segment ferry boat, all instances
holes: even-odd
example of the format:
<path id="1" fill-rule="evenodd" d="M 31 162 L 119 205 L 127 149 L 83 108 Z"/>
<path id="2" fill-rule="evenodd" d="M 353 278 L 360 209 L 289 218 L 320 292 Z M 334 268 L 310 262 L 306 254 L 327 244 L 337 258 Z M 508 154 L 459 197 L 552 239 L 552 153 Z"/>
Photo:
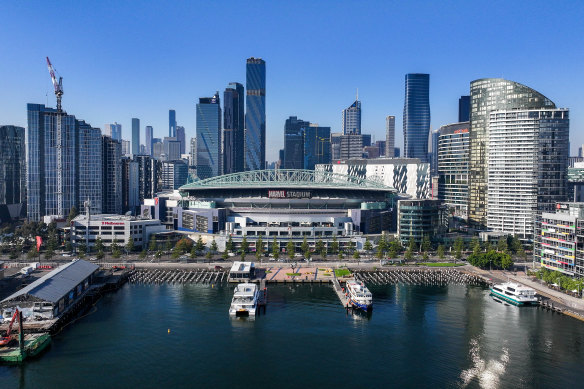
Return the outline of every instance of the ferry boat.
<path id="1" fill-rule="evenodd" d="M 252 283 L 241 283 L 236 286 L 229 312 L 230 316 L 255 316 L 256 312 L 259 295 L 259 291 L 257 285 Z"/>
<path id="2" fill-rule="evenodd" d="M 537 304 L 538 300 L 534 289 L 512 282 L 508 282 L 501 284 L 496 284 L 491 287 L 491 295 L 516 305 L 526 305 Z"/>
<path id="3" fill-rule="evenodd" d="M 372 294 L 364 284 L 353 280 L 351 280 L 346 282 L 346 286 L 347 294 L 349 299 L 349 303 L 355 308 L 357 308 L 367 312 L 372 310 Z"/>

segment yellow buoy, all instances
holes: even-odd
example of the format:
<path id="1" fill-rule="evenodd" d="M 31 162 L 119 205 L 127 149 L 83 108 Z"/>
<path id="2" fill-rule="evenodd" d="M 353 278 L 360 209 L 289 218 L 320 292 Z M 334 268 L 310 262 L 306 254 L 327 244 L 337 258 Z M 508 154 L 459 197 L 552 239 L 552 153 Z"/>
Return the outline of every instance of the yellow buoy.
<path id="1" fill-rule="evenodd" d="M 172 332 L 170 330 L 170 329 L 168 329 L 168 333 Z"/>

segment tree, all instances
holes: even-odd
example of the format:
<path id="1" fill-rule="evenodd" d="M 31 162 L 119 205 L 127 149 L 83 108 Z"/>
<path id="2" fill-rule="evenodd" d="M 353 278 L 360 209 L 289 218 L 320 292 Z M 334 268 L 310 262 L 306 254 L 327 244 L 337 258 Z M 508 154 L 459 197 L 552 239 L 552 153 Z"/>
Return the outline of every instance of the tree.
<path id="1" fill-rule="evenodd" d="M 65 244 L 65 251 L 69 253 L 71 253 L 73 251 L 73 247 L 70 241 L 68 239 Z"/>
<path id="2" fill-rule="evenodd" d="M 82 242 L 77 245 L 78 254 L 82 259 L 85 255 L 87 251 L 87 248 L 84 242 Z"/>
<path id="3" fill-rule="evenodd" d="M 402 249 L 402 247 L 399 241 L 395 240 L 392 240 L 390 243 L 389 248 L 389 252 L 388 256 L 392 259 L 396 258 L 401 251 Z"/>
<path id="4" fill-rule="evenodd" d="M 481 246 L 478 238 L 477 237 L 473 237 L 471 241 L 471 245 L 473 254 L 480 254 L 481 250 Z"/>
<path id="5" fill-rule="evenodd" d="M 141 259 L 145 259 L 147 255 L 147 251 L 146 250 L 142 250 L 139 255 L 140 260 Z"/>
<path id="6" fill-rule="evenodd" d="M 427 261 L 429 257 L 427 252 L 425 250 L 423 253 L 423 260 L 426 261 Z"/>
<path id="7" fill-rule="evenodd" d="M 379 241 L 377 247 L 377 256 L 380 258 L 382 258 L 384 253 L 387 251 L 388 247 L 388 245 L 384 236 L 382 236 Z"/>
<path id="8" fill-rule="evenodd" d="M 333 255 L 337 255 L 339 252 L 339 244 L 336 236 L 333 236 L 333 240 L 331 244 L 331 252 Z"/>
<path id="9" fill-rule="evenodd" d="M 180 254 L 184 254 L 190 251 L 193 245 L 193 241 L 191 239 L 187 238 L 182 238 L 176 243 L 175 248 Z"/>
<path id="10" fill-rule="evenodd" d="M 114 239 L 111 245 L 112 255 L 116 259 L 121 257 L 121 251 L 116 239 Z"/>
<path id="11" fill-rule="evenodd" d="M 445 255 L 445 249 L 443 245 L 442 244 L 438 246 L 437 252 L 438 256 L 441 260 L 444 259 Z"/>
<path id="12" fill-rule="evenodd" d="M 497 251 L 502 252 L 508 252 L 508 248 L 507 237 L 505 236 L 506 237 L 502 237 L 498 240 L 497 247 Z"/>
<path id="13" fill-rule="evenodd" d="M 355 250 L 353 254 L 353 258 L 355 259 L 359 259 L 360 257 L 359 251 L 357 250 Z"/>
<path id="14" fill-rule="evenodd" d="M 195 259 L 197 257 L 198 253 L 195 246 L 194 245 L 191 249 L 190 253 L 190 257 L 191 259 Z"/>
<path id="15" fill-rule="evenodd" d="M 460 260 L 462 257 L 462 251 L 464 247 L 464 242 L 462 238 L 461 237 L 457 237 L 454 243 L 454 251 L 455 251 L 454 255 L 456 260 Z"/>
<path id="16" fill-rule="evenodd" d="M 233 243 L 231 235 L 230 234 L 227 242 L 226 245 L 226 251 L 231 252 L 233 252 Z"/>
<path id="17" fill-rule="evenodd" d="M 212 255 L 211 251 L 207 251 L 206 255 L 205 256 L 206 259 L 209 260 L 212 258 Z"/>
<path id="18" fill-rule="evenodd" d="M 54 251 L 49 247 L 45 252 L 44 257 L 48 260 L 52 259 L 54 255 Z"/>
<path id="19" fill-rule="evenodd" d="M 324 241 L 323 243 L 322 239 L 320 239 L 316 242 L 315 247 L 315 252 L 316 252 L 322 255 L 322 253 L 325 248 Z M 326 253 L 326 250 L 325 251 Z"/>
<path id="20" fill-rule="evenodd" d="M 246 237 L 244 236 L 241 243 L 241 251 L 244 255 L 243 256 L 248 252 L 249 248 L 249 244 Z"/>
<path id="21" fill-rule="evenodd" d="M 422 241 L 421 246 L 421 250 L 424 252 L 430 251 L 431 247 L 431 243 L 430 239 L 428 235 L 424 235 Z"/>
<path id="22" fill-rule="evenodd" d="M 274 235 L 272 246 L 272 254 L 274 259 L 277 260 L 279 257 L 279 245 L 277 241 L 277 239 Z"/>
<path id="23" fill-rule="evenodd" d="M 289 240 L 286 246 L 287 255 L 291 261 L 294 257 L 295 253 L 295 245 L 293 241 L 291 240 Z"/>
<path id="24" fill-rule="evenodd" d="M 408 248 L 405 253 L 404 255 L 404 259 L 407 261 L 411 261 L 413 258 L 413 252 L 411 248 Z"/>
<path id="25" fill-rule="evenodd" d="M 215 239 L 213 239 L 210 246 L 211 251 L 214 253 L 218 251 L 218 247 L 216 242 Z"/>
<path id="26" fill-rule="evenodd" d="M 257 260 L 260 260 L 263 255 L 264 251 L 263 240 L 261 236 L 260 235 L 256 241 L 256 250 L 255 255 Z"/>
<path id="27" fill-rule="evenodd" d="M 156 236 L 152 235 L 150 240 L 149 243 L 148 250 L 152 252 L 157 250 L 157 243 Z"/>
<path id="28" fill-rule="evenodd" d="M 415 241 L 413 237 L 410 237 L 408 245 L 408 250 L 409 250 L 413 253 L 416 249 L 416 245 Z"/>
<path id="29" fill-rule="evenodd" d="M 72 206 L 69 213 L 67 220 L 68 224 L 75 218 L 78 214 L 77 208 L 74 206 Z"/>
<path id="30" fill-rule="evenodd" d="M 367 237 L 363 247 L 365 251 L 366 251 L 369 255 L 373 248 L 372 244 Z"/>
<path id="31" fill-rule="evenodd" d="M 229 257 L 228 252 L 226 249 L 222 254 L 222 256 L 221 256 L 223 260 L 227 260 Z"/>
<path id="32" fill-rule="evenodd" d="M 162 250 L 161 251 L 160 249 L 156 251 L 155 256 L 159 261 L 162 256 L 163 255 Z"/>
<path id="33" fill-rule="evenodd" d="M 302 243 L 301 246 L 301 252 L 304 254 L 305 258 L 309 258 L 310 256 L 309 244 L 308 244 L 306 236 L 305 235 Z"/>
<path id="34" fill-rule="evenodd" d="M 342 260 L 344 257 L 343 249 L 342 251 L 341 249 L 338 253 L 338 259 Z"/>
<path id="35" fill-rule="evenodd" d="M 127 254 L 132 253 L 135 249 L 134 245 L 134 241 L 132 237 L 130 236 L 128 239 L 128 240 L 125 247 L 126 249 Z"/>
<path id="36" fill-rule="evenodd" d="M 376 258 L 378 259 L 382 259 L 384 255 L 384 251 L 382 246 L 380 245 L 378 245 L 376 253 Z"/>
<path id="37" fill-rule="evenodd" d="M 37 251 L 35 247 L 32 247 L 27 254 L 27 258 L 30 259 L 34 259 L 37 255 Z"/>
<path id="38" fill-rule="evenodd" d="M 102 260 L 105 256 L 104 252 L 102 251 L 97 251 L 96 256 L 97 259 Z"/>
<path id="39" fill-rule="evenodd" d="M 485 253 L 486 253 L 492 250 L 492 246 L 490 242 L 487 240 L 484 245 L 484 249 Z"/>

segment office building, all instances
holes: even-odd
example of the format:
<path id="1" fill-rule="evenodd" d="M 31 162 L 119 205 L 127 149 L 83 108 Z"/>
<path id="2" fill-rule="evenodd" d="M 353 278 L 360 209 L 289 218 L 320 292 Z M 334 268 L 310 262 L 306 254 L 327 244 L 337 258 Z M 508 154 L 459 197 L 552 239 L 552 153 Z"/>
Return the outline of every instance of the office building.
<path id="1" fill-rule="evenodd" d="M 397 230 L 399 239 L 403 245 L 407 245 L 412 238 L 418 246 L 426 236 L 431 240 L 435 241 L 439 239 L 441 235 L 445 233 L 447 229 L 447 216 L 446 207 L 442 205 L 439 200 L 425 199 L 413 199 L 409 200 L 397 200 L 398 216 Z"/>
<path id="2" fill-rule="evenodd" d="M 123 157 L 121 161 L 122 181 L 122 213 L 125 214 L 129 212 L 133 215 L 135 215 L 141 205 L 139 197 L 139 164 L 138 162 L 127 157 Z M 135 156 L 139 158 L 144 156 Z"/>
<path id="3" fill-rule="evenodd" d="M 431 150 L 429 153 L 429 159 L 431 170 L 432 175 L 436 176 L 438 173 L 438 154 L 437 149 L 438 151 L 439 130 L 434 130 L 430 132 L 431 146 Z"/>
<path id="4" fill-rule="evenodd" d="M 145 129 L 145 142 L 146 149 L 144 154 L 150 156 L 152 156 L 152 152 L 153 152 L 152 148 L 153 144 L 153 127 L 151 126 L 146 126 Z"/>
<path id="5" fill-rule="evenodd" d="M 165 156 L 164 149 L 164 145 L 163 141 L 159 138 L 154 138 L 153 140 L 152 153 L 152 157 L 158 160 L 163 160 L 161 159 Z"/>
<path id="6" fill-rule="evenodd" d="M 378 148 L 378 153 L 380 157 L 386 157 L 386 141 L 384 140 L 378 140 L 371 146 L 374 146 Z"/>
<path id="7" fill-rule="evenodd" d="M 169 133 L 168 137 L 176 137 L 176 131 L 177 127 L 176 114 L 175 110 L 169 110 Z"/>
<path id="8" fill-rule="evenodd" d="M 363 158 L 363 148 L 367 146 L 366 141 L 364 135 L 358 134 L 350 134 L 346 135 L 340 135 L 340 150 L 339 159 L 347 160 L 350 159 L 359 159 Z"/>
<path id="9" fill-rule="evenodd" d="M 197 177 L 201 179 L 207 178 L 219 175 L 221 171 L 221 109 L 218 91 L 213 97 L 201 98 L 196 106 L 196 138 L 197 151 L 196 155 L 197 161 Z"/>
<path id="10" fill-rule="evenodd" d="M 138 165 L 138 197 L 140 204 L 147 198 L 154 198 L 156 193 L 158 192 L 161 187 L 161 163 L 155 159 L 148 156 L 137 156 L 133 159 Z"/>
<path id="11" fill-rule="evenodd" d="M 440 189 L 438 197 L 449 209 L 449 213 L 455 217 L 466 220 L 468 217 L 468 190 L 469 156 L 470 149 L 469 136 L 469 122 L 464 122 L 446 125 L 439 128 L 439 134 L 437 151 L 438 163 L 438 184 Z"/>
<path id="12" fill-rule="evenodd" d="M 487 224 L 487 228 L 526 239 L 534 238 L 536 219 L 541 212 L 552 212 L 557 202 L 568 200 L 567 176 L 569 147 L 569 114 L 568 109 L 495 110 L 489 113 L 488 126 Z"/>
<path id="13" fill-rule="evenodd" d="M 185 154 L 186 148 L 186 144 L 185 131 L 184 127 L 180 126 L 176 126 L 176 140 L 181 143 L 180 144 L 180 155 Z"/>
<path id="14" fill-rule="evenodd" d="M 404 148 L 404 158 L 417 158 L 424 162 L 428 162 L 428 140 L 430 128 L 429 80 L 429 74 L 407 74 L 405 77 L 405 98 L 403 118 Z"/>
<path id="15" fill-rule="evenodd" d="M 7 222 L 25 216 L 26 212 L 26 164 L 25 141 L 25 132 L 24 128 L 16 126 L 6 125 L 0 127 L 0 170 L 0 222 Z"/>
<path id="16" fill-rule="evenodd" d="M 488 154 L 491 151 L 488 146 L 490 112 L 497 110 L 528 109 L 538 109 L 543 108 L 552 109 L 556 108 L 553 102 L 538 92 L 524 85 L 515 82 L 497 78 L 487 78 L 472 81 L 470 85 L 471 112 L 470 125 L 469 206 L 469 221 L 476 227 L 485 227 L 487 223 L 487 198 Z"/>
<path id="17" fill-rule="evenodd" d="M 182 160 L 178 160 L 174 161 L 162 161 L 162 190 L 175 190 L 186 184 L 188 177 L 188 165 Z"/>
<path id="18" fill-rule="evenodd" d="M 391 158 L 395 157 L 394 151 L 395 145 L 395 116 L 386 116 L 386 135 L 385 152 L 384 154 L 386 158 Z"/>
<path id="19" fill-rule="evenodd" d="M 88 199 L 90 203 L 90 210 L 92 214 L 101 213 L 103 201 L 102 178 L 103 170 L 102 157 L 102 137 L 101 130 L 97 128 L 93 128 L 88 124 L 83 121 L 78 121 L 78 152 L 79 170 L 78 174 L 79 194 L 79 204 L 77 208 L 78 212 L 86 212 L 85 204 Z"/>
<path id="20" fill-rule="evenodd" d="M 343 110 L 342 115 L 342 129 L 343 135 L 361 135 L 361 102 L 359 101 L 357 96 L 356 101 L 347 108 Z"/>
<path id="21" fill-rule="evenodd" d="M 162 159 L 168 161 L 178 160 L 181 159 L 181 142 L 174 138 L 165 137 L 163 142 L 164 150 L 164 155 Z"/>
<path id="22" fill-rule="evenodd" d="M 303 149 L 304 155 L 303 160 L 303 169 L 314 170 L 316 164 L 327 164 L 331 162 L 331 158 L 330 153 L 331 149 L 330 138 L 331 133 L 330 131 L 330 127 L 321 127 L 316 124 L 312 124 L 304 129 L 304 138 Z"/>
<path id="23" fill-rule="evenodd" d="M 459 103 L 458 122 L 469 122 L 470 120 L 470 96 L 461 96 L 459 99 Z"/>
<path id="24" fill-rule="evenodd" d="M 117 140 L 121 141 L 122 139 L 122 126 L 116 122 L 112 123 L 114 124 L 105 124 L 103 134 Z"/>
<path id="25" fill-rule="evenodd" d="M 103 192 L 102 197 L 102 212 L 110 214 L 122 214 L 122 177 L 121 160 L 122 156 L 121 143 L 107 136 L 102 136 L 102 188 Z"/>
<path id="26" fill-rule="evenodd" d="M 285 121 L 284 132 L 284 153 L 283 168 L 288 169 L 302 169 L 304 165 L 304 129 L 308 127 L 310 123 L 297 118 L 296 116 L 291 116 Z"/>
<path id="27" fill-rule="evenodd" d="M 140 120 L 136 118 L 132 118 L 132 154 L 135 155 L 139 155 L 140 153 Z"/>
<path id="28" fill-rule="evenodd" d="M 227 174 L 244 171 L 244 133 L 245 127 L 244 88 L 242 84 L 235 82 L 230 82 L 224 92 L 223 129 L 223 173 Z"/>
<path id="29" fill-rule="evenodd" d="M 342 133 L 331 133 L 331 160 L 335 161 L 336 160 L 341 159 L 341 141 Z"/>
<path id="30" fill-rule="evenodd" d="M 265 102 L 266 94 L 266 68 L 265 61 L 260 58 L 254 58 L 252 57 L 247 59 L 246 68 L 246 91 L 245 138 L 245 170 L 261 170 L 265 168 L 266 126 Z M 199 144 L 199 151 L 201 147 Z"/>
<path id="31" fill-rule="evenodd" d="M 127 140 L 122 140 L 121 143 L 122 151 L 122 155 L 130 157 L 132 155 L 131 150 L 131 142 Z"/>

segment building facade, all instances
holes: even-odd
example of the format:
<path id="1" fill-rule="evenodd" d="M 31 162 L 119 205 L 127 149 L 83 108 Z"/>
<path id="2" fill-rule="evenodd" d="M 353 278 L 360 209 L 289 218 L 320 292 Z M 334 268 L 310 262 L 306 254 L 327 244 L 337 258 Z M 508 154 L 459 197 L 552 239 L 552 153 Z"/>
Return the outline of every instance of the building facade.
<path id="1" fill-rule="evenodd" d="M 176 139 L 179 143 L 180 147 L 180 155 L 185 154 L 186 150 L 186 142 L 185 131 L 184 127 L 180 126 L 176 126 Z"/>
<path id="2" fill-rule="evenodd" d="M 163 141 L 164 154 L 163 159 L 167 161 L 179 160 L 181 157 L 181 142 L 175 138 L 165 137 Z"/>
<path id="3" fill-rule="evenodd" d="M 139 155 L 140 153 L 140 120 L 137 118 L 132 118 L 132 132 L 131 147 L 131 151 L 133 155 Z"/>
<path id="4" fill-rule="evenodd" d="M 76 208 L 81 212 L 86 212 L 85 203 L 89 200 L 91 214 L 102 213 L 103 197 L 103 165 L 102 160 L 103 156 L 102 149 L 103 145 L 102 140 L 101 130 L 97 128 L 93 128 L 82 120 L 78 122 L 79 151 L 78 155 L 79 159 L 79 172 L 78 176 L 79 190 L 79 206 Z"/>
<path id="5" fill-rule="evenodd" d="M 447 226 L 446 209 L 438 199 L 414 199 L 412 200 L 398 200 L 398 236 L 402 244 L 406 245 L 412 238 L 416 244 L 420 244 L 426 235 L 431 240 L 437 241 L 445 231 Z"/>
<path id="6" fill-rule="evenodd" d="M 356 101 L 347 108 L 342 111 L 342 129 L 343 135 L 361 135 L 361 103 L 357 97 Z"/>
<path id="7" fill-rule="evenodd" d="M 308 127 L 310 123 L 297 118 L 296 116 L 291 116 L 285 121 L 284 132 L 284 153 L 283 168 L 288 169 L 302 169 L 304 165 L 304 129 Z"/>
<path id="8" fill-rule="evenodd" d="M 535 233 L 535 223 L 539 213 L 552 211 L 557 202 L 568 200 L 567 176 L 569 147 L 569 113 L 567 109 L 540 109 L 526 110 L 509 110 L 491 111 L 489 115 L 488 145 L 487 208 L 487 228 L 527 239 L 533 238 Z"/>
<path id="9" fill-rule="evenodd" d="M 109 136 L 114 139 L 120 141 L 122 140 L 122 126 L 116 122 L 112 123 L 114 124 L 105 124 L 104 127 L 104 135 L 105 135 Z"/>
<path id="10" fill-rule="evenodd" d="M 405 99 L 403 117 L 404 149 L 403 157 L 408 158 L 418 158 L 422 162 L 428 162 L 428 140 L 430 128 L 429 80 L 430 74 L 406 74 L 405 79 Z"/>
<path id="11" fill-rule="evenodd" d="M 122 181 L 122 213 L 125 214 L 129 212 L 134 216 L 139 209 L 140 204 L 139 193 L 139 163 L 135 160 L 137 156 L 132 159 L 124 156 L 121 161 Z"/>
<path id="12" fill-rule="evenodd" d="M 146 146 L 145 154 L 149 156 L 152 156 L 153 136 L 153 127 L 151 126 L 146 126 L 145 129 L 145 148 Z"/>
<path id="13" fill-rule="evenodd" d="M 196 143 L 197 147 L 197 151 L 196 155 L 197 161 L 197 177 L 203 179 L 219 175 L 221 171 L 221 114 L 220 99 L 217 91 L 213 97 L 205 98 L 200 98 L 196 107 L 197 111 L 196 119 L 197 135 Z"/>
<path id="14" fill-rule="evenodd" d="M 316 124 L 310 125 L 304 129 L 304 139 L 303 150 L 304 148 L 303 169 L 314 170 L 316 164 L 327 164 L 331 162 L 331 157 L 330 153 L 331 149 L 330 138 L 331 133 L 330 131 L 330 127 L 321 127 Z"/>
<path id="15" fill-rule="evenodd" d="M 242 84 L 235 82 L 230 82 L 224 92 L 223 127 L 223 174 L 227 174 L 244 171 L 244 133 L 245 127 L 244 88 Z"/>
<path id="16" fill-rule="evenodd" d="M 26 213 L 26 163 L 25 140 L 25 131 L 23 127 L 8 126 L 0 126 L 0 159 L 1 163 L 0 172 L 0 222 L 7 222 L 12 219 L 24 217 Z"/>
<path id="17" fill-rule="evenodd" d="M 122 159 L 121 143 L 106 136 L 102 136 L 102 188 L 103 192 L 102 197 L 102 212 L 112 214 L 122 214 L 122 180 L 121 157 Z"/>
<path id="18" fill-rule="evenodd" d="M 458 122 L 469 122 L 470 120 L 470 96 L 460 96 L 459 101 Z"/>
<path id="19" fill-rule="evenodd" d="M 186 184 L 188 177 L 188 166 L 186 162 L 182 160 L 177 160 L 173 161 L 162 161 L 162 190 L 175 190 Z"/>
<path id="20" fill-rule="evenodd" d="M 177 127 L 176 114 L 175 110 L 169 110 L 169 133 L 168 137 L 176 137 L 176 131 Z"/>
<path id="21" fill-rule="evenodd" d="M 498 78 L 487 78 L 471 81 L 470 88 L 471 111 L 470 118 L 470 150 L 469 173 L 469 222 L 478 227 L 483 227 L 487 225 L 487 213 L 488 155 L 489 124 L 490 112 L 497 110 L 556 108 L 554 103 L 540 93 L 526 86 L 519 83 Z"/>
<path id="22" fill-rule="evenodd" d="M 469 122 L 461 122 L 447 125 L 440 127 L 437 152 L 438 160 L 438 184 L 440 188 L 438 198 L 444 202 L 452 216 L 466 220 L 468 217 L 468 190 L 469 156 L 470 149 L 469 136 Z"/>
<path id="23" fill-rule="evenodd" d="M 247 59 L 246 66 L 246 88 L 245 141 L 245 170 L 261 170 L 265 168 L 266 126 L 265 102 L 266 96 L 266 66 L 265 61 L 260 58 L 254 58 L 252 57 Z"/>
<path id="24" fill-rule="evenodd" d="M 386 116 L 386 136 L 385 151 L 384 156 L 387 158 L 391 158 L 395 157 L 395 116 Z"/>

